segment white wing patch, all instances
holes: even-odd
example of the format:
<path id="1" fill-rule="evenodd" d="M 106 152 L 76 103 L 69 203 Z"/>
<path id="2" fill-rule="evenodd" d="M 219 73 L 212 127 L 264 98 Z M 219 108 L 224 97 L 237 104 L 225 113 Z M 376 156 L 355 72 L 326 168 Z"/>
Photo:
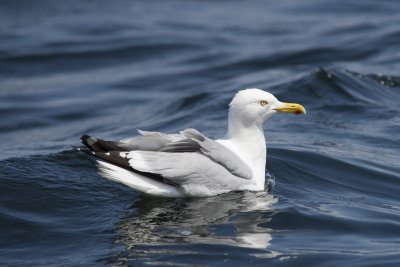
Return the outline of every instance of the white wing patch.
<path id="1" fill-rule="evenodd" d="M 125 158 L 127 158 L 130 152 L 120 152 L 119 156 L 120 154 L 120 157 Z"/>

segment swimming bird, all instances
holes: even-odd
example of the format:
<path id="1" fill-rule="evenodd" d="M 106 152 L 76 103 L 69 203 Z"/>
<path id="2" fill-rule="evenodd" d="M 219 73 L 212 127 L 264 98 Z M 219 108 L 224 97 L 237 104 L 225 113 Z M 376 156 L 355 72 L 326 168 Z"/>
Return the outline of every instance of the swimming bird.
<path id="1" fill-rule="evenodd" d="M 229 106 L 228 128 L 224 139 L 213 140 L 205 136 L 195 129 L 186 129 L 177 134 L 168 134 L 156 132 L 139 131 L 139 136 L 118 141 L 107 141 L 86 135 L 81 136 L 83 146 L 73 148 L 87 153 L 96 157 L 99 165 L 99 174 L 108 179 L 122 183 L 145 194 L 161 197 L 179 198 L 184 197 L 203 197 L 216 195 L 232 191 L 242 190 L 259 191 L 264 189 L 266 157 L 266 145 L 262 123 L 277 113 L 283 113 L 306 114 L 304 107 L 298 104 L 281 102 L 272 94 L 256 88 L 242 90 L 236 93 Z"/>

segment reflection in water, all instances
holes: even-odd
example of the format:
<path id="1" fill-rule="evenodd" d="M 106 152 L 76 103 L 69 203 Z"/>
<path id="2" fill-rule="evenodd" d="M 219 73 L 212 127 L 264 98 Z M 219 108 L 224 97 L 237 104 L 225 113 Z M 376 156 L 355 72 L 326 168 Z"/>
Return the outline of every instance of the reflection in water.
<path id="1" fill-rule="evenodd" d="M 277 198 L 263 191 L 261 192 L 235 192 L 208 198 L 182 199 L 159 199 L 144 197 L 132 206 L 133 211 L 116 226 L 118 233 L 115 243 L 125 248 L 116 255 L 118 262 L 142 257 L 149 253 L 169 253 L 184 254 L 182 246 L 178 249 L 171 246 L 167 248 L 164 246 L 171 245 L 196 244 L 214 244 L 261 249 L 265 250 L 262 257 L 274 257 L 278 253 L 265 249 L 270 245 L 272 229 L 262 227 L 259 225 L 268 222 L 278 211 L 271 209 L 270 205 L 277 202 Z M 151 250 L 145 248 L 151 246 Z"/>

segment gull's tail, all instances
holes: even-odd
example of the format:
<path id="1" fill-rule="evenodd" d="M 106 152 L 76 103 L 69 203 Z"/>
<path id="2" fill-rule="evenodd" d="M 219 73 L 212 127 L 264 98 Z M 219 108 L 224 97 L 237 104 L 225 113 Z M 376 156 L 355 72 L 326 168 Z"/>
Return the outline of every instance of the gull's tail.
<path id="1" fill-rule="evenodd" d="M 126 156 L 129 152 L 121 146 L 120 147 L 119 142 L 106 141 L 86 135 L 81 136 L 82 143 L 86 146 L 70 146 L 73 148 L 93 156 L 102 160 L 97 160 L 99 169 L 99 175 L 116 182 L 122 183 L 143 193 L 160 197 L 173 197 L 175 198 L 184 196 L 180 190 L 171 182 L 165 179 L 160 175 L 151 173 L 141 172 L 132 168 L 129 162 L 131 159 Z"/>

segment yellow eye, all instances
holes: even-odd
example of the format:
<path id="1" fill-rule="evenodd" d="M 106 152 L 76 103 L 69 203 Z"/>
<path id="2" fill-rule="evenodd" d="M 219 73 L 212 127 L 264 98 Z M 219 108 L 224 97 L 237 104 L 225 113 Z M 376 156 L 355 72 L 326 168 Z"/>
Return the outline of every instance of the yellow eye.
<path id="1" fill-rule="evenodd" d="M 264 106 L 268 104 L 269 103 L 265 100 L 261 100 L 260 103 L 263 107 Z"/>

